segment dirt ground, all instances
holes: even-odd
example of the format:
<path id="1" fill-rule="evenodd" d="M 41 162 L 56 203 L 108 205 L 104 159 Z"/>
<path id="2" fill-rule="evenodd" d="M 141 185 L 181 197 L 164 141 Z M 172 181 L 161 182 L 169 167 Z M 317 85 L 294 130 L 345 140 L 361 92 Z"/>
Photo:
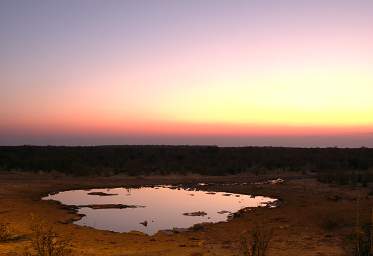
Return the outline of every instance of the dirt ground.
<path id="1" fill-rule="evenodd" d="M 358 204 L 362 210 L 362 221 L 369 216 L 369 210 L 373 201 L 368 195 L 367 190 L 333 186 L 319 183 L 314 178 L 291 175 L 279 174 L 264 177 L 246 176 L 245 175 L 221 177 L 186 176 L 148 177 L 114 177 L 84 178 L 68 177 L 56 174 L 29 174 L 0 172 L 0 222 L 9 223 L 14 233 L 22 237 L 18 240 L 0 243 L 0 255 L 22 255 L 24 248 L 30 244 L 30 236 L 31 214 L 39 216 L 52 225 L 59 234 L 72 239 L 74 255 L 111 255 L 115 256 L 134 255 L 173 255 L 177 256 L 222 255 L 240 255 L 240 241 L 244 233 L 259 224 L 274 231 L 268 254 L 282 256 L 347 255 L 345 248 L 349 246 L 348 236 L 352 232 Z M 194 183 L 199 182 L 214 183 L 205 187 L 206 190 L 269 196 L 280 199 L 280 205 L 275 209 L 261 208 L 254 209 L 228 222 L 203 225 L 203 229 L 173 234 L 158 233 L 152 236 L 134 232 L 130 233 L 118 233 L 63 223 L 75 216 L 54 201 L 40 201 L 41 197 L 51 192 L 73 189 L 110 187 L 136 185 Z M 283 177 L 286 182 L 279 184 L 251 184 L 259 179 L 264 179 Z M 246 182 L 250 184 L 239 184 L 223 185 L 223 183 Z M 328 225 L 331 220 L 332 225 Z"/>

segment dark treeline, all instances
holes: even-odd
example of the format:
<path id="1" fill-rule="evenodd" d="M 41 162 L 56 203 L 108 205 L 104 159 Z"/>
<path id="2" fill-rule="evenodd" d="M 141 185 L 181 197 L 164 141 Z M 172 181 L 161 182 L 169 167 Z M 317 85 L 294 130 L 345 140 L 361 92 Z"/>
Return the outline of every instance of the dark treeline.
<path id="1" fill-rule="evenodd" d="M 181 173 L 179 174 L 192 173 L 214 175 L 231 174 L 249 171 L 256 173 L 272 170 L 299 171 L 315 171 L 325 175 L 320 175 L 321 179 L 327 180 L 342 176 L 341 173 L 360 171 L 373 169 L 373 149 L 367 148 L 346 149 L 338 148 L 294 148 L 272 147 L 227 147 L 205 146 L 111 146 L 77 147 L 35 146 L 20 146 L 14 147 L 0 146 L 0 170 L 35 171 L 57 171 L 74 175 L 86 175 L 126 173 L 132 175 Z"/>

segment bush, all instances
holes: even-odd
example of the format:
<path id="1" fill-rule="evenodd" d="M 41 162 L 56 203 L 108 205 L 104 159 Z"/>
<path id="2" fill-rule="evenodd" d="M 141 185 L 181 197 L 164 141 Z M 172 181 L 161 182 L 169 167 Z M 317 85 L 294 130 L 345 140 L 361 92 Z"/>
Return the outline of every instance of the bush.
<path id="1" fill-rule="evenodd" d="M 334 231 L 342 227 L 349 226 L 353 224 L 348 221 L 347 220 L 343 213 L 333 210 L 327 210 L 329 211 L 323 213 L 318 216 L 320 228 L 328 232 Z"/>
<path id="2" fill-rule="evenodd" d="M 331 202 L 329 205 L 321 207 L 316 214 L 312 216 L 320 229 L 321 229 L 325 232 L 334 232 L 342 230 L 347 230 L 355 226 L 355 220 L 356 214 L 354 210 L 350 208 L 346 208 L 340 209 L 335 208 Z M 342 198 L 337 195 L 332 195 L 327 198 L 331 201 L 338 202 Z"/>
<path id="3" fill-rule="evenodd" d="M 368 224 L 362 226 L 356 227 L 355 228 L 354 232 L 347 236 L 345 241 L 348 246 L 345 248 L 348 255 L 357 256 L 371 256 L 372 254 L 372 247 L 371 226 Z"/>
<path id="4" fill-rule="evenodd" d="M 62 238 L 56 234 L 52 227 L 48 226 L 47 224 L 42 221 L 38 220 L 34 220 L 31 229 L 33 233 L 32 236 L 31 248 L 27 248 L 25 252 L 24 251 L 24 256 L 66 256 L 71 255 L 71 245 L 70 241 Z"/>
<path id="5" fill-rule="evenodd" d="M 9 227 L 9 224 L 4 223 L 0 223 L 0 242 L 2 242 L 7 241 L 12 239 L 12 235 Z"/>
<path id="6" fill-rule="evenodd" d="M 273 233 L 271 229 L 266 229 L 260 226 L 255 226 L 250 232 L 242 237 L 241 243 L 241 247 L 242 255 L 245 256 L 265 256 L 269 247 L 269 245 L 273 235 Z"/>

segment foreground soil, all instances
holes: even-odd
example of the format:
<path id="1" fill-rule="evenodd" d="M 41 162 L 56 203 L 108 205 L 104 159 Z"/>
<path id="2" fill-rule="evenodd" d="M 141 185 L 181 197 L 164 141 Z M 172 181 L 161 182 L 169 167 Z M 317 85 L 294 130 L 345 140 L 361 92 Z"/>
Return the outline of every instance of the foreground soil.
<path id="1" fill-rule="evenodd" d="M 348 255 L 347 251 L 351 246 L 348 238 L 353 229 L 357 206 L 361 208 L 362 220 L 369 218 L 369 209 L 373 201 L 368 195 L 368 191 L 349 187 L 339 187 L 321 184 L 311 177 L 280 174 L 257 177 L 248 175 L 217 177 L 188 176 L 176 177 L 120 177 L 80 178 L 57 175 L 10 173 L 0 173 L 0 222 L 9 223 L 14 233 L 21 237 L 15 241 L 0 242 L 0 255 L 22 255 L 24 248 L 30 245 L 30 236 L 31 214 L 38 216 L 53 226 L 60 235 L 70 238 L 73 242 L 73 255 L 111 255 L 115 256 L 136 255 L 173 255 L 177 256 L 222 255 L 240 255 L 240 242 L 245 233 L 258 224 L 273 230 L 273 237 L 270 244 L 268 255 L 292 256 L 306 255 Z M 211 183 L 203 188 L 207 190 L 268 196 L 279 198 L 282 203 L 275 209 L 261 208 L 254 209 L 228 222 L 213 224 L 204 224 L 202 229 L 172 234 L 158 233 L 152 237 L 138 232 L 126 233 L 117 233 L 69 224 L 63 224 L 75 216 L 54 201 L 40 201 L 41 197 L 51 192 L 71 189 L 94 188 L 145 185 L 190 183 L 195 184 L 200 182 Z M 279 177 L 286 181 L 280 184 L 252 184 L 256 182 Z M 247 184 L 236 184 L 246 182 Z"/>

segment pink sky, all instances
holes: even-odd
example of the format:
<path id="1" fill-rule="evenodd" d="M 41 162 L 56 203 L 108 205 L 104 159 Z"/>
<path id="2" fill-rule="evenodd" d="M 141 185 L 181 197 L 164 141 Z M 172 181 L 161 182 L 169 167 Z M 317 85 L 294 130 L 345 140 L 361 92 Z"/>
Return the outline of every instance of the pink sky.
<path id="1" fill-rule="evenodd" d="M 317 140 L 320 145 L 361 146 L 372 146 L 373 120 L 373 33 L 371 25 L 373 21 L 373 3 L 368 1 L 313 1 L 307 4 L 296 1 L 237 1 L 233 3 L 226 1 L 134 1 L 83 1 L 44 2 L 8 1 L 0 3 L 0 36 L 4 39 L 0 48 L 0 144 L 170 144 L 198 144 L 215 143 L 221 145 L 282 145 L 314 146 L 312 138 L 325 138 Z"/>

